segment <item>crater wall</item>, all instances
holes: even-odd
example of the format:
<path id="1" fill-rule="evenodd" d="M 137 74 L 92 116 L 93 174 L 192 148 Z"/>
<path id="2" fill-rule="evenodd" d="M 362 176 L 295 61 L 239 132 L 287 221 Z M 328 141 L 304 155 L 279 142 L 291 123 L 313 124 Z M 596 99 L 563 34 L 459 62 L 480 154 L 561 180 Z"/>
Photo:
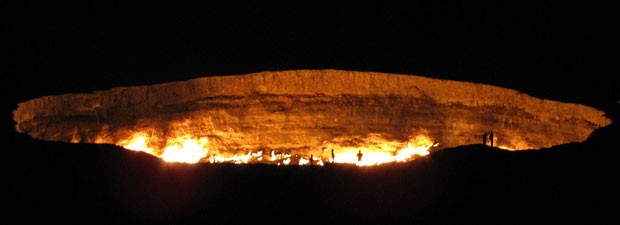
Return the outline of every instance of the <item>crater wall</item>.
<path id="1" fill-rule="evenodd" d="M 536 98 L 514 90 L 482 84 L 428 78 L 410 75 L 332 70 L 295 70 L 291 71 L 265 72 L 232 76 L 215 76 L 148 86 L 120 87 L 89 93 L 46 96 L 20 103 L 13 113 L 17 131 L 28 134 L 34 138 L 53 141 L 115 143 L 136 132 L 143 132 L 154 137 L 168 137 L 189 134 L 196 137 L 208 137 L 211 149 L 229 152 L 242 150 L 273 149 L 303 149 L 314 151 L 327 146 L 353 146 L 367 144 L 370 139 L 378 137 L 385 140 L 406 141 L 408 137 L 422 133 L 430 136 L 441 148 L 480 143 L 484 132 L 494 131 L 497 145 L 512 149 L 538 148 L 585 140 L 594 129 L 608 125 L 611 121 L 600 111 L 588 106 Z M 155 144 L 165 146 L 165 140 L 154 138 Z"/>

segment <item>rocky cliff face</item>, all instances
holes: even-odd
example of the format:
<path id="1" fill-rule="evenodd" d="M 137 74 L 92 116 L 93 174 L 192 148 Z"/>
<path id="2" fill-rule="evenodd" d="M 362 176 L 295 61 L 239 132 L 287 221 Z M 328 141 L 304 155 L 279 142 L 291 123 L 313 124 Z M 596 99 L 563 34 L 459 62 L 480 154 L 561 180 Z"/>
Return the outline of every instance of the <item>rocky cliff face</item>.
<path id="1" fill-rule="evenodd" d="M 412 135 L 423 134 L 431 137 L 443 147 L 482 143 L 482 133 L 494 131 L 497 145 L 513 149 L 538 148 L 585 140 L 594 129 L 611 123 L 602 112 L 588 106 L 538 99 L 517 91 L 488 85 L 427 78 L 409 75 L 331 70 L 298 70 L 294 71 L 266 72 L 234 76 L 208 77 L 149 86 L 121 87 L 85 94 L 68 94 L 43 97 L 20 103 L 14 114 L 17 130 L 38 139 L 58 141 L 117 143 L 136 132 L 142 132 L 152 137 L 152 145 L 165 146 L 165 137 L 189 134 L 195 137 L 208 137 L 210 149 L 225 152 L 264 149 L 294 149 L 306 151 L 318 151 L 327 146 L 335 147 L 368 145 L 376 142 L 405 141 Z"/>

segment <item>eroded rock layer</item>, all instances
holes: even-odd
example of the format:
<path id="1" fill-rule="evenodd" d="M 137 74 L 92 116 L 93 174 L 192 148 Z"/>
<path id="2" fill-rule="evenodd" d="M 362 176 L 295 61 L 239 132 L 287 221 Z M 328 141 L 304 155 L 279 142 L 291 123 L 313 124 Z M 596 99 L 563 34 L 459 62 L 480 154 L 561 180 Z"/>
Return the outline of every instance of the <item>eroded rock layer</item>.
<path id="1" fill-rule="evenodd" d="M 443 147 L 482 143 L 482 133 L 494 131 L 496 145 L 514 149 L 538 148 L 585 140 L 594 129 L 611 123 L 602 112 L 587 106 L 535 98 L 514 90 L 481 84 L 434 79 L 409 75 L 331 70 L 295 70 L 297 71 L 264 72 L 244 75 L 208 77 L 149 86 L 121 87 L 84 94 L 68 94 L 43 97 L 20 103 L 14 114 L 17 130 L 38 139 L 71 142 L 117 143 L 138 131 L 152 137 L 151 144 L 163 148 L 166 138 L 188 134 L 194 137 L 207 137 L 211 150 L 224 152 L 247 151 L 262 149 L 295 149 L 305 151 L 317 151 L 326 146 L 358 146 L 371 144 L 375 141 L 391 141 L 404 142 L 413 135 L 426 134 Z"/>

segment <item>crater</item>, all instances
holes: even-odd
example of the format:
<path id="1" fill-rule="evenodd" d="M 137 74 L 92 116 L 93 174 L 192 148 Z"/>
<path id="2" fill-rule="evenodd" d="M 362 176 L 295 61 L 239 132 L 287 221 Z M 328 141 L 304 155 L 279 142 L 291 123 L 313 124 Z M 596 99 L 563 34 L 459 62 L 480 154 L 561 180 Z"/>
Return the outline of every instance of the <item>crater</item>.
<path id="1" fill-rule="evenodd" d="M 386 162 L 411 160 L 429 150 L 483 143 L 483 134 L 493 132 L 493 146 L 511 150 L 536 149 L 585 140 L 594 129 L 610 124 L 611 120 L 605 117 L 603 112 L 588 106 L 536 98 L 515 90 L 482 84 L 429 78 L 411 75 L 334 70 L 293 70 L 229 76 L 214 76 L 147 86 L 120 87 L 89 93 L 46 96 L 20 103 L 13 113 L 17 131 L 42 140 L 82 143 L 110 143 L 146 152 L 170 161 L 191 162 L 222 162 L 229 161 L 239 163 L 258 162 L 284 164 L 322 164 L 328 162 L 347 162 L 362 165 L 374 165 Z M 356 154 L 361 152 L 363 156 L 361 161 Z"/>

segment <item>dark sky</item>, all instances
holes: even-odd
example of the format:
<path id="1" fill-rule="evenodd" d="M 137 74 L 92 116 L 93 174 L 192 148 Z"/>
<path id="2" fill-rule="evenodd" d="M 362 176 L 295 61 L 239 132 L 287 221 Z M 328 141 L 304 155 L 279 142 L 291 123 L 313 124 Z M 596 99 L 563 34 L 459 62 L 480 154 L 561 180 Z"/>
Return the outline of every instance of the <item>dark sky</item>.
<path id="1" fill-rule="evenodd" d="M 618 83 L 604 77 L 618 77 L 619 25 L 614 22 L 618 15 L 611 6 L 588 3 L 566 3 L 562 2 L 526 4 L 520 2 L 426 1 L 411 3 L 367 4 L 303 4 L 295 5 L 250 3 L 207 2 L 204 6 L 190 5 L 107 3 L 102 4 L 86 3 L 72 4 L 47 3 L 8 5 L 4 10 L 5 62 L 9 65 L 3 69 L 4 96 L 9 98 L 10 104 L 46 95 L 102 90 L 118 86 L 152 84 L 211 75 L 227 75 L 274 70 L 305 69 L 338 69 L 411 74 L 484 83 L 520 90 L 534 96 L 570 102 L 583 103 L 600 108 L 612 105 L 619 100 Z"/>

